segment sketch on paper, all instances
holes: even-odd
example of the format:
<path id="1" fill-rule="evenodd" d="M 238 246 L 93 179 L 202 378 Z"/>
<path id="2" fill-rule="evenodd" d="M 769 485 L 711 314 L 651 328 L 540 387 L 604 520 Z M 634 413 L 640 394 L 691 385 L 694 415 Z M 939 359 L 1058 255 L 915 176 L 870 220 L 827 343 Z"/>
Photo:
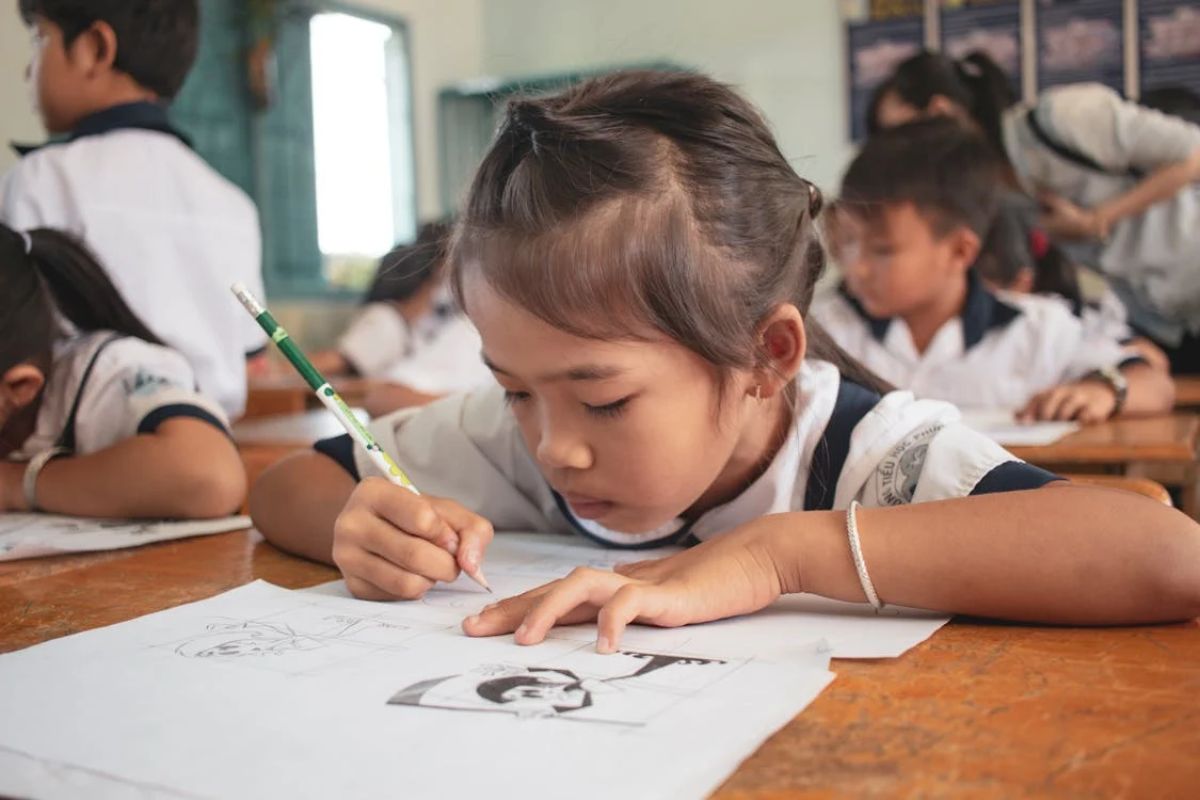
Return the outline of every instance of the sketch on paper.
<path id="1" fill-rule="evenodd" d="M 419 681 L 400 690 L 389 699 L 387 704 L 453 711 L 509 714 L 521 718 L 547 718 L 635 727 L 645 725 L 656 715 L 702 691 L 747 662 L 707 658 L 625 651 L 607 657 L 592 653 L 590 645 L 576 650 L 557 663 L 539 667 L 512 663 L 482 664 L 466 672 Z"/>
<path id="2" fill-rule="evenodd" d="M 334 613 L 316 604 L 286 610 L 274 615 L 252 619 L 218 618 L 208 621 L 203 631 L 166 644 L 176 655 L 191 659 L 236 663 L 296 674 L 310 671 L 382 650 L 405 650 L 405 642 L 432 630 L 429 626 L 378 617 L 363 617 Z"/>

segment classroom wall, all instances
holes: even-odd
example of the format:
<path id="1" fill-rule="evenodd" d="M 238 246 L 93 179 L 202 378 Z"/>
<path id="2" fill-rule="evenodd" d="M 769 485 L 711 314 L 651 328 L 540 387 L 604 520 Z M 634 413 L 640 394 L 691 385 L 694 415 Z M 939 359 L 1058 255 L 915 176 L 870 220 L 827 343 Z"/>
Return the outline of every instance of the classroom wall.
<path id="1" fill-rule="evenodd" d="M 669 61 L 701 69 L 740 88 L 766 112 L 783 150 L 798 172 L 832 193 L 852 151 L 847 143 L 844 83 L 844 33 L 838 0 L 743 0 L 739 2 L 701 2 L 686 0 L 488 0 L 483 6 L 483 73 L 506 78 L 588 70 L 627 63 Z"/>
<path id="2" fill-rule="evenodd" d="M 0 3 L 0 110 L 0 174 L 15 163 L 17 157 L 9 146 L 10 141 L 39 142 L 44 138 L 43 129 L 31 105 L 24 79 L 24 74 L 31 50 L 30 37 L 17 12 L 15 2 Z"/>

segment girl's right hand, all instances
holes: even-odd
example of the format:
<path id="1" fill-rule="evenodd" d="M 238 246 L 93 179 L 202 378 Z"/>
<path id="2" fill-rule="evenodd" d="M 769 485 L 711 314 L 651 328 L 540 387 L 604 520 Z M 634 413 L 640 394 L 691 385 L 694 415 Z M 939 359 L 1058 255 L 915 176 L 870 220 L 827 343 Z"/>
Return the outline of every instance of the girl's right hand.
<path id="1" fill-rule="evenodd" d="M 451 500 L 415 494 L 380 478 L 368 478 L 358 485 L 335 522 L 332 552 L 333 561 L 342 572 L 349 590 L 356 598 L 373 600 L 418 599 L 436 583 L 454 581 L 462 569 L 477 570 L 493 537 L 493 528 L 488 521 Z"/>

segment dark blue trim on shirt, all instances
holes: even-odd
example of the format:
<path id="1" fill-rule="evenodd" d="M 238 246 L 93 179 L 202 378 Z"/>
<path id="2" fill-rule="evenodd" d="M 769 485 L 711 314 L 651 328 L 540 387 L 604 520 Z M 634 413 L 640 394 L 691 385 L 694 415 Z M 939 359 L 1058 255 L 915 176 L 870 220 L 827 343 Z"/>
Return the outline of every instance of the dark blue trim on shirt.
<path id="1" fill-rule="evenodd" d="M 588 539 L 608 548 L 630 550 L 643 550 L 674 545 L 692 545 L 698 541 L 691 537 L 691 523 L 685 524 L 678 531 L 653 540 L 631 544 L 624 544 L 605 539 L 587 530 L 571 512 L 568 504 L 557 492 L 552 490 L 552 495 L 559 510 L 574 530 Z"/>
<path id="2" fill-rule="evenodd" d="M 971 496 L 995 493 L 1035 489 L 1055 481 L 1063 480 L 1060 476 L 1043 469 L 1021 461 L 1008 461 L 995 467 L 980 479 L 970 493 Z"/>
<path id="3" fill-rule="evenodd" d="M 881 401 L 881 396 L 877 393 L 842 377 L 832 414 L 813 452 L 805 492 L 804 510 L 830 510 L 833 506 L 837 483 L 849 451 L 851 435 L 859 423 Z"/>
<path id="4" fill-rule="evenodd" d="M 1021 310 L 1000 300 L 990 292 L 975 270 L 971 269 L 967 274 L 967 292 L 959 315 L 962 326 L 964 350 L 969 350 L 980 343 L 989 330 L 1004 328 L 1021 315 Z M 878 318 L 869 314 L 859 301 L 850 294 L 844 284 L 838 289 L 842 296 L 868 327 L 874 339 L 881 343 L 889 330 L 892 318 Z"/>
<path id="5" fill-rule="evenodd" d="M 133 129 L 160 132 L 175 137 L 191 149 L 193 143 L 187 136 L 170 123 L 165 105 L 140 101 L 113 106 L 94 113 L 82 119 L 66 139 L 62 141 L 52 141 L 38 145 L 25 145 L 13 143 L 12 148 L 21 156 L 55 144 L 70 143 L 89 136 L 99 135 L 119 130 Z"/>
<path id="6" fill-rule="evenodd" d="M 150 412 L 138 423 L 137 434 L 154 433 L 166 420 L 178 418 L 191 418 L 207 423 L 215 427 L 228 436 L 229 431 L 226 425 L 215 415 L 203 407 L 185 403 L 174 403 L 157 407 Z"/>
<path id="7" fill-rule="evenodd" d="M 320 440 L 313 444 L 313 450 L 330 458 L 345 470 L 356 481 L 360 481 L 361 477 L 354 456 L 354 442 L 349 434 L 341 435 Z"/>

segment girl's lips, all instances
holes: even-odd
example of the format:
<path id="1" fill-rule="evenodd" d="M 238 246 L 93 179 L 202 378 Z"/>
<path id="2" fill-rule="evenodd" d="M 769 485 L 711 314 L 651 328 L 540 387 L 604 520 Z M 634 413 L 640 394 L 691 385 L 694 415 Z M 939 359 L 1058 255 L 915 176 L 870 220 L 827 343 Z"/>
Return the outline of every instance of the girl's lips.
<path id="1" fill-rule="evenodd" d="M 583 495 L 564 494 L 563 498 L 577 517 L 584 519 L 597 519 L 607 514 L 614 507 L 614 503 L 596 498 Z"/>

